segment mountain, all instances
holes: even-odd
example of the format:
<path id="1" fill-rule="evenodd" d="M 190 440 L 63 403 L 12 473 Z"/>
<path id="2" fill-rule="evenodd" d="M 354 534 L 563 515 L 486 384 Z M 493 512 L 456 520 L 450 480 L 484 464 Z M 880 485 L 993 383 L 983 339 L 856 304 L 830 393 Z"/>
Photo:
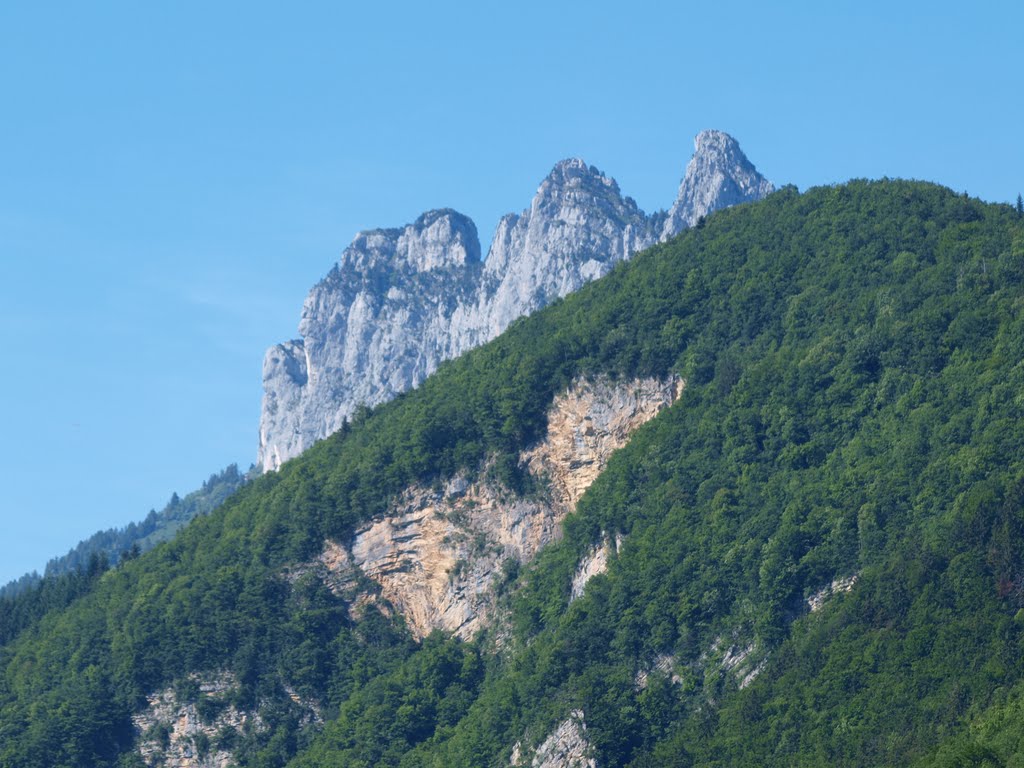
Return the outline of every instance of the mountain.
<path id="1" fill-rule="evenodd" d="M 85 596 L 0 648 L 0 766 L 451 766 L 1014 765 L 1024 738 L 1024 498 L 1024 310 L 1024 221 L 1008 206 L 986 204 L 927 183 L 859 181 L 800 193 L 788 186 L 759 202 L 708 215 L 703 225 L 647 250 L 438 369 L 417 388 L 355 417 L 281 469 L 261 476 L 170 541 L 105 573 Z"/>
<path id="2" fill-rule="evenodd" d="M 615 181 L 577 158 L 559 162 L 538 189 L 528 210 L 502 217 L 482 266 L 476 227 L 469 219 L 451 210 L 430 211 L 403 229 L 360 232 L 325 279 L 312 289 L 304 305 L 298 339 L 271 347 L 265 356 L 258 464 L 269 471 L 340 428 L 360 405 L 373 406 L 420 384 L 439 364 L 497 336 L 513 321 L 607 273 L 615 263 L 692 225 L 712 211 L 765 197 L 774 188 L 749 162 L 733 138 L 719 131 L 703 131 L 695 138 L 695 150 L 670 211 L 647 215 L 629 197 L 623 197 Z"/>

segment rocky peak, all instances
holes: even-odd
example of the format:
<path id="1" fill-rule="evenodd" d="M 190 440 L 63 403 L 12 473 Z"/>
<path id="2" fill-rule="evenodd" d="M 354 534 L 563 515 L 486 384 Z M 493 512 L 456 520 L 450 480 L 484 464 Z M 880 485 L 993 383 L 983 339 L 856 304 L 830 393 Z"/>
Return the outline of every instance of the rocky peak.
<path id="1" fill-rule="evenodd" d="M 423 272 L 441 268 L 455 268 L 479 261 L 481 250 L 475 225 L 471 219 L 451 209 L 427 211 L 412 223 L 401 229 L 377 229 L 358 233 L 343 253 L 339 263 L 339 268 L 363 271 L 379 267 L 402 268 Z"/>
<path id="2" fill-rule="evenodd" d="M 265 356 L 263 370 L 264 395 L 262 404 L 258 461 L 264 469 L 274 469 L 316 441 L 338 430 L 359 404 L 375 405 L 421 382 L 442 361 L 464 351 L 466 344 L 453 331 L 453 313 L 476 292 L 481 268 L 480 246 L 475 225 L 468 217 L 449 209 L 429 211 L 403 228 L 370 230 L 358 233 L 329 274 L 311 290 L 305 301 L 299 326 L 300 339 L 273 346 Z"/>
<path id="3" fill-rule="evenodd" d="M 632 199 L 622 197 L 617 182 L 578 158 L 559 162 L 540 185 L 529 207 L 518 216 L 510 215 L 503 218 L 496 231 L 484 268 L 486 277 L 477 312 L 481 329 L 479 341 L 484 341 L 498 334 L 515 319 L 575 290 L 587 282 L 605 274 L 614 263 L 651 244 L 654 240 L 645 214 Z"/>
<path id="4" fill-rule="evenodd" d="M 694 155 L 688 164 L 675 202 L 669 212 L 661 233 L 661 239 L 665 240 L 694 225 L 702 217 L 716 210 L 745 202 L 757 200 L 774 191 L 774 186 L 759 173 L 740 148 L 738 142 L 726 133 L 713 130 L 705 130 L 696 135 Z"/>
<path id="5" fill-rule="evenodd" d="M 547 253 L 571 252 L 575 256 L 606 256 L 599 252 L 584 252 L 586 244 L 578 241 L 581 234 L 584 238 L 595 228 L 608 229 L 607 224 L 620 229 L 631 224 L 644 228 L 646 217 L 633 200 L 622 196 L 616 181 L 577 157 L 559 161 L 539 186 L 528 208 L 519 215 L 508 214 L 501 220 L 485 264 L 486 272 L 504 277 L 511 261 L 518 259 L 535 263 Z M 532 236 L 529 243 L 524 242 L 526 235 Z"/>
<path id="6" fill-rule="evenodd" d="M 582 158 L 566 158 L 556 163 L 549 174 L 540 186 L 571 183 L 573 179 L 594 178 L 615 184 L 614 180 L 609 179 L 602 174 L 596 167 L 588 165 Z"/>
<path id="7" fill-rule="evenodd" d="M 596 197 L 608 192 L 617 196 L 620 194 L 617 182 L 580 158 L 569 158 L 558 162 L 541 184 L 535 199 L 539 201 L 554 199 L 566 194 L 572 195 L 572 190 L 578 190 Z"/>

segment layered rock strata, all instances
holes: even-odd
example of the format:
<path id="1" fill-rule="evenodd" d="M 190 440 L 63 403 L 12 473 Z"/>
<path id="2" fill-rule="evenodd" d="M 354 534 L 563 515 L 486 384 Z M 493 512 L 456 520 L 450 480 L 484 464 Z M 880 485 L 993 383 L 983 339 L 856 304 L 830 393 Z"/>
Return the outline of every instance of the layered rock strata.
<path id="1" fill-rule="evenodd" d="M 543 498 L 522 498 L 484 478 L 470 482 L 463 476 L 452 478 L 442 490 L 421 486 L 409 488 L 392 506 L 387 515 L 360 528 L 349 543 L 326 542 L 323 553 L 302 572 L 315 571 L 333 591 L 354 606 L 372 602 L 376 596 L 358 588 L 362 576 L 374 582 L 384 602 L 402 614 L 414 635 L 421 638 L 438 628 L 467 639 L 489 622 L 495 589 L 510 562 L 529 562 L 542 547 L 559 537 L 561 522 L 604 468 L 613 452 L 627 443 L 634 431 L 676 400 L 683 390 L 681 379 L 656 379 L 579 381 L 554 400 L 549 412 L 546 437 L 519 457 L 522 466 L 545 484 L 549 491 Z"/>

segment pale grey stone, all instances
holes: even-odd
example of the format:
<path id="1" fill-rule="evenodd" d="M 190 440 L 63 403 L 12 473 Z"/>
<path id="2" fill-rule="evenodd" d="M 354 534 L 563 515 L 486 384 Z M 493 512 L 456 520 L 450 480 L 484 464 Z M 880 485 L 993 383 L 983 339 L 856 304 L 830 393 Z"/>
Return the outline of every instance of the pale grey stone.
<path id="1" fill-rule="evenodd" d="M 759 200 L 774 191 L 774 186 L 757 171 L 744 154 L 735 139 L 722 131 L 704 130 L 695 137 L 695 152 L 687 167 L 675 202 L 669 211 L 661 233 L 661 239 L 665 240 L 694 225 L 703 217 L 717 210 L 742 203 Z"/>

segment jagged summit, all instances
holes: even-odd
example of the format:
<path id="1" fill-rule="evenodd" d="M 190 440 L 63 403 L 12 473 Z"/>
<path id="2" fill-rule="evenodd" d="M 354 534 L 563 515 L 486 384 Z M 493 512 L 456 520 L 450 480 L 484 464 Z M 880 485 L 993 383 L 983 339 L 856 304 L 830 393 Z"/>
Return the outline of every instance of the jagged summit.
<path id="1" fill-rule="evenodd" d="M 568 190 L 578 190 L 582 193 L 588 194 L 596 198 L 613 198 L 627 202 L 635 208 L 635 203 L 629 198 L 622 198 L 618 182 L 593 165 L 589 165 L 580 158 L 571 158 L 558 162 L 538 188 L 537 197 L 542 199 L 546 193 L 551 194 L 564 193 Z"/>
<path id="2" fill-rule="evenodd" d="M 540 185 L 529 207 L 517 216 L 507 216 L 499 223 L 484 266 L 485 277 L 474 314 L 478 330 L 478 343 L 494 337 L 519 316 L 527 314 L 605 274 L 614 263 L 651 244 L 654 239 L 646 216 L 631 199 L 623 197 L 615 180 L 578 158 L 559 162 Z"/>
<path id="3" fill-rule="evenodd" d="M 617 182 L 612 178 L 607 176 L 595 166 L 590 165 L 580 158 L 566 158 L 556 163 L 549 174 L 540 185 L 540 189 L 565 186 L 585 185 L 589 182 L 598 185 L 606 186 L 618 191 Z"/>
<path id="4" fill-rule="evenodd" d="M 483 264 L 476 226 L 468 217 L 449 209 L 431 210 L 403 228 L 362 231 L 352 241 L 333 270 L 308 294 L 298 329 L 302 338 L 272 347 L 264 359 L 259 464 L 268 471 L 339 428 L 359 404 L 374 405 L 418 384 L 442 362 L 494 337 L 515 320 L 607 273 L 617 262 L 692 225 L 701 216 L 722 207 L 762 197 L 773 189 L 748 161 L 733 138 L 719 131 L 700 132 L 676 201 L 669 213 L 645 214 L 631 198 L 623 196 L 616 181 L 580 158 L 563 159 L 541 182 L 528 208 L 501 218 Z"/>
<path id="5" fill-rule="evenodd" d="M 548 175 L 547 179 L 553 179 L 561 177 L 567 177 L 587 175 L 602 177 L 603 175 L 596 167 L 589 165 L 584 159 L 577 157 L 569 157 L 556 162 L 551 171 Z"/>
<path id="6" fill-rule="evenodd" d="M 693 225 L 702 217 L 716 210 L 741 203 L 760 199 L 774 191 L 774 186 L 759 173 L 743 152 L 735 139 L 722 131 L 704 130 L 696 136 L 694 142 L 695 152 L 687 167 L 675 202 L 669 211 L 660 238 L 664 240 Z"/>
<path id="7" fill-rule="evenodd" d="M 737 141 L 728 133 L 713 129 L 706 129 L 699 132 L 694 138 L 695 155 L 701 155 L 709 152 L 716 151 L 727 153 L 739 153 L 745 159 Z"/>
<path id="8" fill-rule="evenodd" d="M 468 217 L 451 209 L 439 209 L 426 212 L 407 227 L 369 230 L 358 233 L 343 253 L 339 262 L 340 268 L 365 269 L 378 265 L 403 266 L 419 271 L 463 266 L 467 263 L 479 261 L 481 249 L 475 223 Z"/>
<path id="9" fill-rule="evenodd" d="M 540 184 L 531 204 L 530 212 L 546 207 L 548 210 L 576 208 L 591 206 L 610 206 L 614 208 L 629 208 L 628 215 L 642 214 L 630 198 L 623 198 L 618 185 L 614 178 L 606 175 L 595 166 L 589 165 L 581 158 L 570 158 L 558 162 Z"/>

